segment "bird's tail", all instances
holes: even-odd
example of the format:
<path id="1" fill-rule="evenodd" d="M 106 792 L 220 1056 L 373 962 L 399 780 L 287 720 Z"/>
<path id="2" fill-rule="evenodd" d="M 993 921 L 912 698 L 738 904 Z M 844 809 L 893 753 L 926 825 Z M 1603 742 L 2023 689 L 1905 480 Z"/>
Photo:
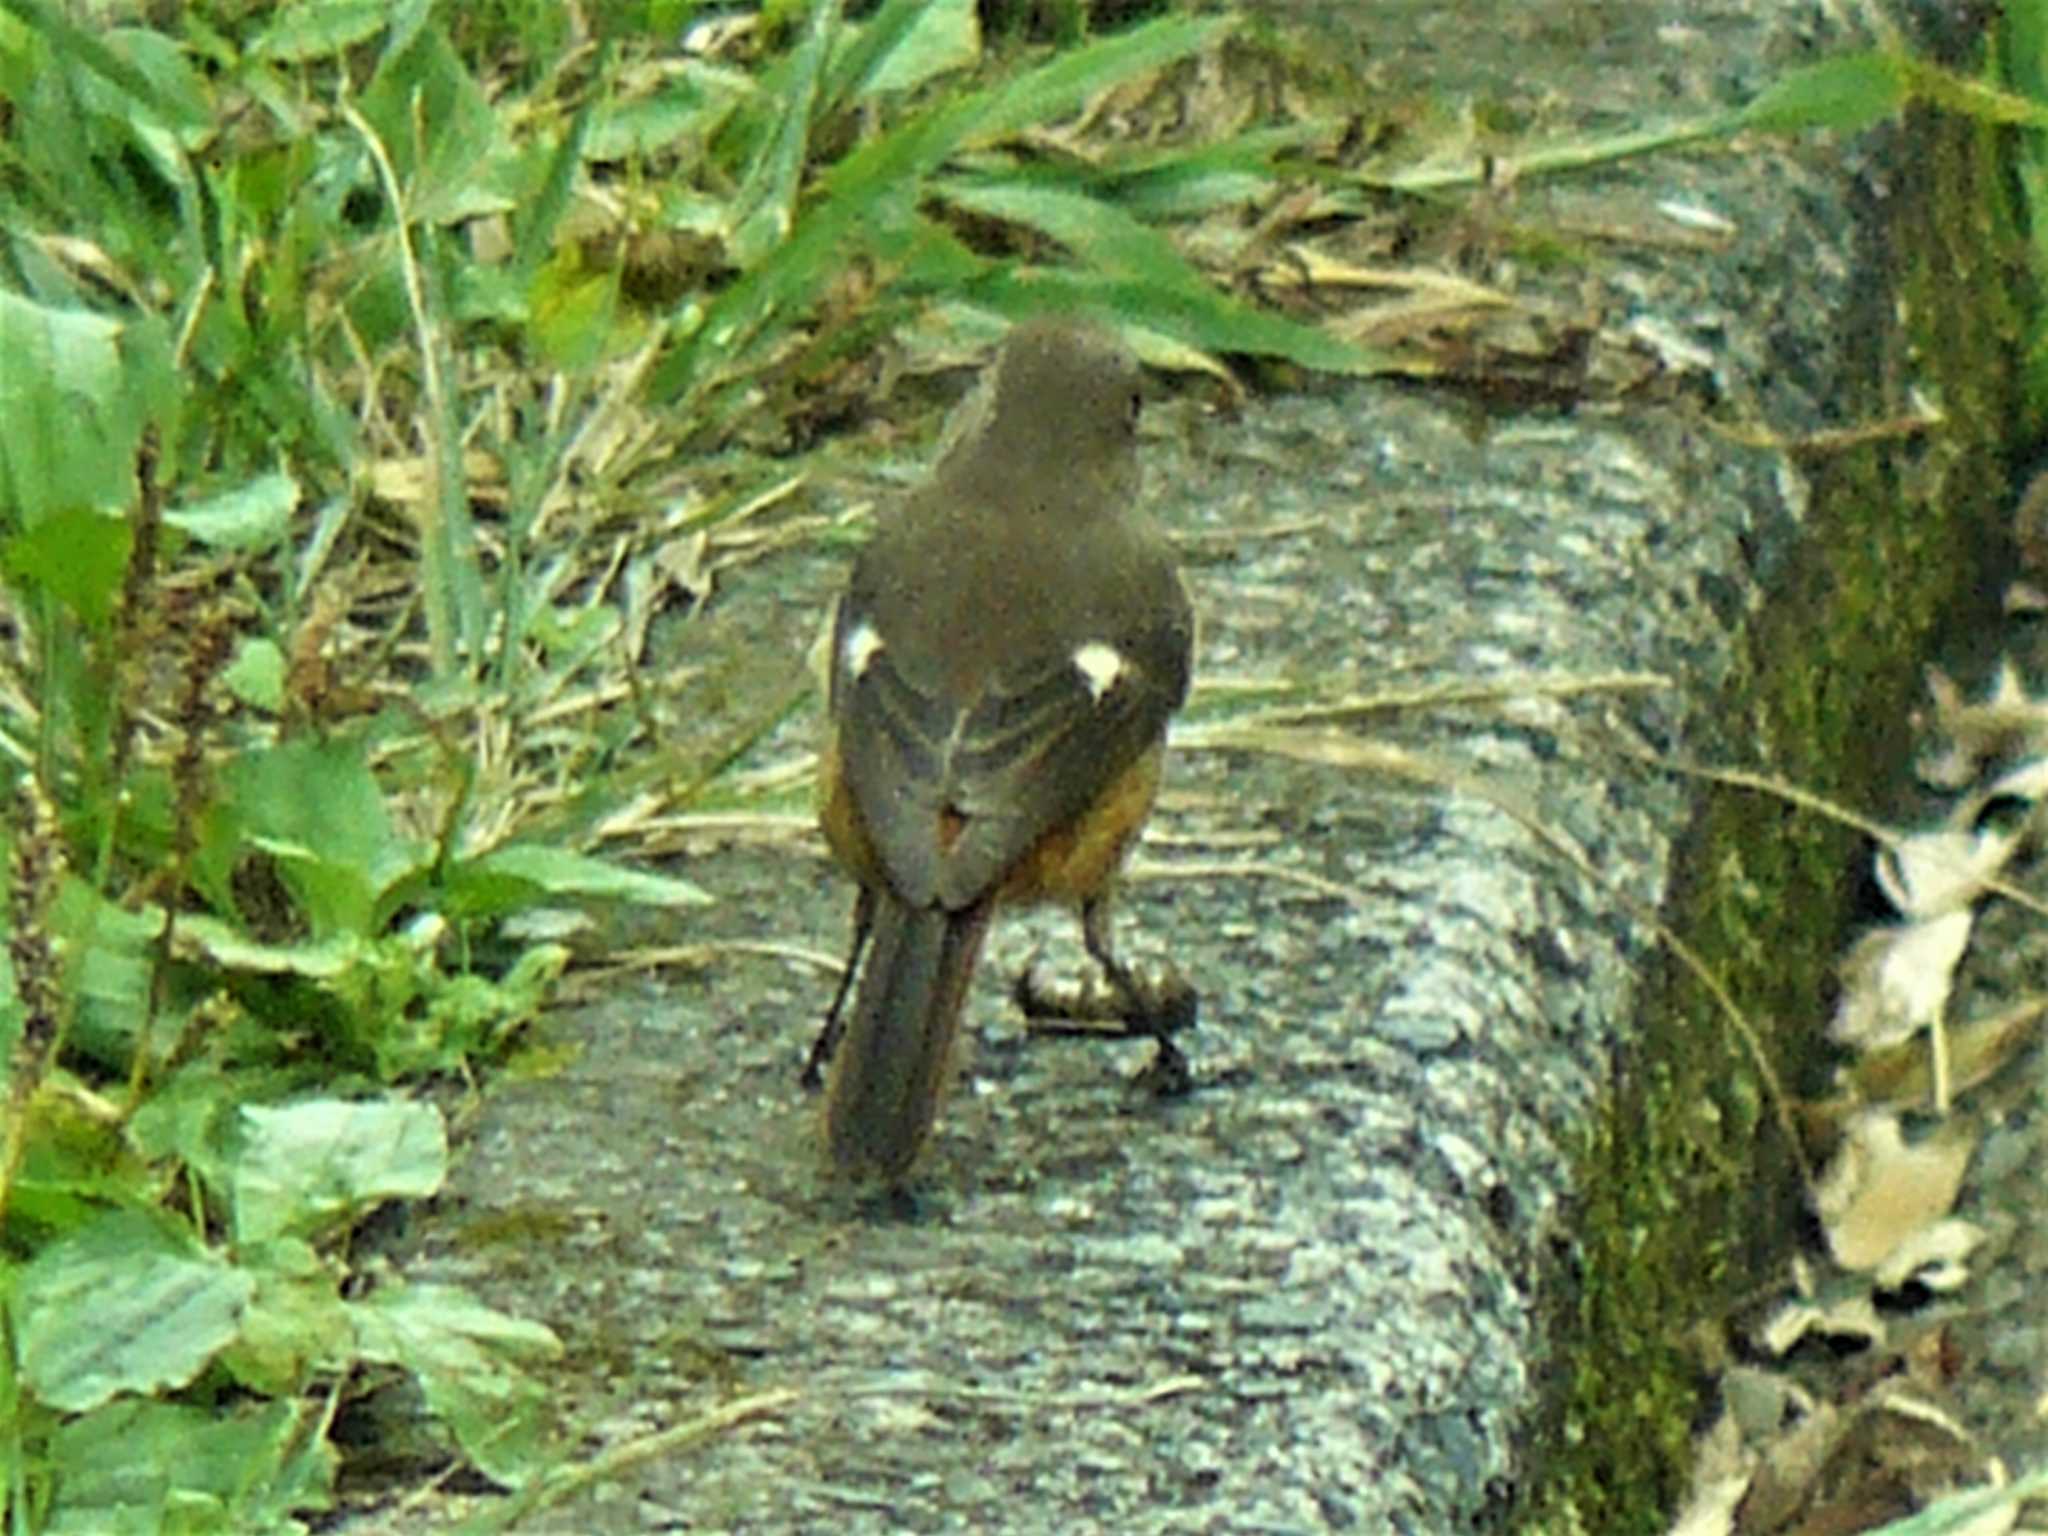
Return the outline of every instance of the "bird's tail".
<path id="1" fill-rule="evenodd" d="M 985 899 L 959 911 L 913 907 L 886 892 L 879 893 L 869 951 L 845 1034 L 834 1055 L 826 1101 L 826 1137 L 832 1163 L 841 1174 L 858 1179 L 898 1180 L 908 1171 L 932 1126 L 949 1068 L 951 1049 L 969 982 L 988 927 L 992 903 Z"/>

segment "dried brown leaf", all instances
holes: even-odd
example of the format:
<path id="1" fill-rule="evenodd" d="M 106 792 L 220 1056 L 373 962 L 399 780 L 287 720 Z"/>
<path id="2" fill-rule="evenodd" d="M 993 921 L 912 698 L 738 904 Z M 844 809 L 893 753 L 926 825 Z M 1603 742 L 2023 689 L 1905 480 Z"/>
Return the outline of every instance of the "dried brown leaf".
<path id="1" fill-rule="evenodd" d="M 1816 1186 L 1816 1200 L 1836 1263 L 1858 1272 L 1877 1270 L 1900 1247 L 1949 1215 L 1975 1145 L 1975 1135 L 1952 1123 L 1917 1145 L 1907 1145 L 1895 1114 L 1872 1109 L 1850 1120 L 1844 1140 Z"/>

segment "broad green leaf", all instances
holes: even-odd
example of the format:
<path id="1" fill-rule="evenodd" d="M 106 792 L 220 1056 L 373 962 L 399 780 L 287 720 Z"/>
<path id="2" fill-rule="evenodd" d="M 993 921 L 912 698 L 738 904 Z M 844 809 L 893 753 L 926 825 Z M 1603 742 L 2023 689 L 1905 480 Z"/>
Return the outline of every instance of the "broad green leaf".
<path id="1" fill-rule="evenodd" d="M 298 0 L 279 7 L 248 50 L 252 58 L 294 63 L 332 56 L 375 35 L 385 24 L 392 10 L 391 0 Z"/>
<path id="2" fill-rule="evenodd" d="M 0 434 L 0 528 L 31 526 L 57 508 L 112 509 L 132 500 L 137 429 L 124 417 L 121 325 L 83 311 L 46 306 L 0 288 L 0 420 L 8 424 Z"/>
<path id="3" fill-rule="evenodd" d="M 214 130 L 214 114 L 206 86 L 174 36 L 146 28 L 115 28 L 104 34 L 111 48 L 148 81 L 149 91 L 139 96 L 105 78 L 98 83 L 108 93 L 100 103 L 112 114 L 127 118 L 136 129 L 164 134 L 160 148 L 167 154 L 160 166 L 169 180 L 190 187 L 191 169 L 182 159 L 182 151 L 199 147 Z"/>
<path id="4" fill-rule="evenodd" d="M 431 1285 L 389 1286 L 350 1306 L 359 1350 L 365 1358 L 401 1366 L 417 1375 L 430 1407 L 451 1427 L 464 1449 L 486 1474 L 514 1488 L 544 1469 L 537 1452 L 548 1423 L 548 1393 L 511 1363 L 517 1358 L 552 1359 L 560 1355 L 561 1344 L 546 1327 L 491 1310 L 457 1288 Z"/>
<path id="5" fill-rule="evenodd" d="M 361 99 L 362 113 L 376 130 L 406 189 L 408 217 L 419 223 L 449 223 L 484 213 L 505 211 L 510 202 L 485 174 L 488 160 L 504 151 L 498 121 L 480 87 L 437 27 L 427 27 L 406 49 L 386 57 Z"/>
<path id="6" fill-rule="evenodd" d="M 27 584 L 49 593 L 92 630 L 107 630 L 126 572 L 133 541 L 133 531 L 123 519 L 74 508 L 49 515 L 28 530 L 0 543 L 0 566 L 16 584 Z"/>
<path id="7" fill-rule="evenodd" d="M 44 1249 L 20 1274 L 12 1304 L 23 1378 L 42 1402 L 71 1413 L 91 1409 L 120 1393 L 148 1393 L 186 1386 L 235 1335 L 254 1286 L 253 1278 L 141 1213 L 116 1212 Z"/>
<path id="8" fill-rule="evenodd" d="M 234 659 L 222 674 L 222 680 L 234 697 L 257 708 L 274 713 L 280 711 L 284 702 L 286 663 L 281 647 L 267 638 L 258 636 L 245 639 L 239 645 Z"/>
<path id="9" fill-rule="evenodd" d="M 222 1354 L 221 1363 L 244 1386 L 270 1395 L 290 1396 L 303 1390 L 314 1370 L 345 1371 L 354 1364 L 352 1333 L 345 1304 L 338 1293 L 339 1268 L 331 1268 L 306 1241 L 288 1237 L 239 1246 L 236 1257 L 257 1279 L 257 1290 L 245 1312 L 237 1340 Z"/>
<path id="10" fill-rule="evenodd" d="M 445 1356 L 440 1351 L 445 1340 L 461 1340 L 515 1359 L 551 1359 L 560 1357 L 561 1342 L 547 1326 L 498 1311 L 457 1287 L 433 1284 L 401 1284 L 385 1287 L 351 1310 L 361 1352 L 367 1358 L 417 1369 L 422 1364 L 463 1357 L 464 1347 L 458 1346 Z"/>
<path id="11" fill-rule="evenodd" d="M 1900 57 L 1880 51 L 1865 51 L 1827 59 L 1784 75 L 1731 116 L 1734 126 L 1756 132 L 1779 133 L 1821 128 L 1852 132 L 1873 125 L 1903 108 L 1911 93 L 1911 70 Z"/>
<path id="12" fill-rule="evenodd" d="M 2029 3 L 2003 7 L 1999 27 L 1999 57 L 2007 84 L 2029 98 L 2048 97 L 2048 6 Z"/>
<path id="13" fill-rule="evenodd" d="M 273 855 L 280 876 L 306 911 L 317 940 L 342 932 L 372 937 L 377 924 L 377 901 L 385 890 L 417 869 L 426 852 L 420 844 L 396 836 L 380 789 L 366 762 L 366 744 L 358 737 L 337 736 L 322 740 L 303 738 L 244 752 L 227 765 L 224 775 L 230 789 L 221 811 L 243 829 L 245 844 Z M 207 853 L 214 859 L 239 857 L 234 844 L 216 839 Z"/>
<path id="14" fill-rule="evenodd" d="M 280 543 L 289 531 L 290 518 L 300 499 L 300 487 L 290 475 L 281 471 L 259 476 L 232 489 L 191 505 L 165 511 L 164 521 L 212 548 L 235 550 L 259 550 Z"/>
<path id="15" fill-rule="evenodd" d="M 714 899 L 702 888 L 687 881 L 639 870 L 627 869 L 598 858 L 536 843 L 503 846 L 463 865 L 462 872 L 529 882 L 547 895 L 623 900 L 651 906 L 674 907 L 709 905 Z"/>
<path id="16" fill-rule="evenodd" d="M 387 1101 L 314 1100 L 275 1108 L 248 1106 L 242 1110 L 243 1139 L 232 1172 L 233 1221 L 238 1243 L 262 1241 L 286 1234 L 311 1235 L 388 1199 L 425 1198 L 439 1190 L 447 1171 L 446 1131 L 439 1112 L 429 1105 Z"/>
<path id="17" fill-rule="evenodd" d="M 618 306 L 618 273 L 614 270 L 586 273 L 567 251 L 561 260 L 543 267 L 535 276 L 527 297 L 533 337 L 548 360 L 557 367 L 574 370 L 596 364 L 616 342 L 615 320 Z"/>
<path id="18" fill-rule="evenodd" d="M 67 7 L 44 0 L 10 0 L 11 6 L 25 16 L 62 59 L 82 65 L 90 78 L 78 82 L 88 88 L 101 84 L 122 93 L 165 124 L 187 132 L 204 132 L 209 119 L 190 69 L 169 39 L 137 29 L 116 29 L 112 32 L 78 27 L 66 15 Z M 134 56 L 137 37 L 156 39 L 139 62 Z M 171 70 L 171 93 L 165 94 L 154 74 Z"/>
<path id="19" fill-rule="evenodd" d="M 213 130 L 213 116 L 205 92 L 176 41 L 163 33 L 139 28 L 115 28 L 103 34 L 111 51 L 133 71 L 121 81 L 97 70 L 78 79 L 81 106 L 102 120 L 109 142 L 94 145 L 103 154 L 136 150 L 177 193 L 184 232 L 196 236 L 198 180 L 187 153 L 200 147 Z M 132 89 L 136 75 L 149 82 L 146 92 Z"/>
<path id="20" fill-rule="evenodd" d="M 313 1428 L 322 1409 L 319 1397 L 302 1401 L 240 1402 L 203 1406 L 126 1400 L 65 1423 L 52 1435 L 49 1454 L 54 1496 L 45 1529 L 55 1536 L 197 1536 L 197 1532 L 249 1536 L 293 1536 L 308 1529 L 298 1515 L 329 1507 L 338 1456 L 330 1442 Z"/>
<path id="21" fill-rule="evenodd" d="M 210 1193 L 224 1193 L 227 1183 L 228 1151 L 222 1129 L 239 1115 L 238 1094 L 249 1092 L 248 1082 L 233 1075 L 215 1059 L 206 1057 L 171 1068 L 168 1076 L 156 1078 L 152 1093 L 138 1105 L 126 1128 L 126 1139 L 138 1157 L 147 1161 L 180 1160 L 208 1184 Z"/>
<path id="22" fill-rule="evenodd" d="M 154 906 L 133 912 L 101 896 L 76 877 L 65 880 L 51 914 L 51 927 L 76 959 L 77 1013 L 73 1044 L 102 1062 L 126 1068 L 142 1022 L 150 1016 L 153 972 L 164 913 Z"/>

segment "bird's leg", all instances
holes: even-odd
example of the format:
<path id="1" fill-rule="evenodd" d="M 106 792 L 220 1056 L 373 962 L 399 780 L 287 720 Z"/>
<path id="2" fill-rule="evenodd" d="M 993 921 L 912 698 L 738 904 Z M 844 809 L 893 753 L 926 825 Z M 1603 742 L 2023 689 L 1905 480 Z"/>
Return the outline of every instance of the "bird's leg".
<path id="1" fill-rule="evenodd" d="M 1198 1011 L 1197 993 L 1170 963 L 1151 975 L 1141 975 L 1116 955 L 1111 935 L 1110 900 L 1105 893 L 1083 903 L 1081 914 L 1085 948 L 1102 969 L 1102 977 L 1054 989 L 1041 983 L 1032 967 L 1019 975 L 1015 991 L 1018 1003 L 1035 1028 L 1048 1034 L 1152 1038 L 1157 1049 L 1143 1076 L 1161 1097 L 1185 1094 L 1193 1084 L 1190 1067 L 1173 1037 L 1194 1024 Z"/>
<path id="2" fill-rule="evenodd" d="M 876 900 L 870 889 L 864 883 L 859 888 L 853 915 L 852 941 L 844 967 L 821 1029 L 812 1046 L 800 1076 L 800 1084 L 806 1091 L 814 1091 L 822 1086 L 824 1070 L 837 1049 L 845 1030 L 844 1009 L 859 971 L 859 962 L 873 928 Z"/>

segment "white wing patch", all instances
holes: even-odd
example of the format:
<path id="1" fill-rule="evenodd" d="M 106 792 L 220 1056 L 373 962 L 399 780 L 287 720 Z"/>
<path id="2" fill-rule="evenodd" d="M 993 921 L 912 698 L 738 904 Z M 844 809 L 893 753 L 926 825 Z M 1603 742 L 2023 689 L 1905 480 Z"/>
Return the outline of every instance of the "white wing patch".
<path id="1" fill-rule="evenodd" d="M 1080 674 L 1094 702 L 1099 703 L 1125 674 L 1129 667 L 1125 659 L 1114 647 L 1100 641 L 1090 641 L 1077 648 L 1072 657 L 1073 664 Z"/>
<path id="2" fill-rule="evenodd" d="M 885 646 L 879 633 L 871 623 L 863 621 L 855 625 L 846 636 L 842 649 L 842 662 L 848 674 L 856 679 L 862 676 L 873 659 Z"/>

